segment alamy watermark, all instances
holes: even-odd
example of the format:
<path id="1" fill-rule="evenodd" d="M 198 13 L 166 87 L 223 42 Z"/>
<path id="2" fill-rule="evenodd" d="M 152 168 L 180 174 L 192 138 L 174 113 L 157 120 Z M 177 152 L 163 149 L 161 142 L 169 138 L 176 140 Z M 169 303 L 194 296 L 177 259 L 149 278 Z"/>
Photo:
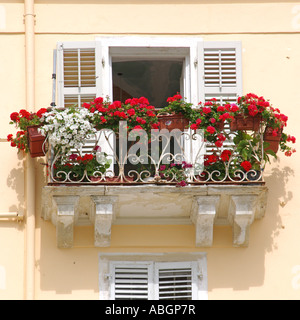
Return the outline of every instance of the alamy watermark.
<path id="1" fill-rule="evenodd" d="M 201 149 L 201 154 L 203 154 L 205 148 L 204 139 L 204 131 L 201 129 L 193 132 L 185 133 L 178 129 L 174 129 L 171 131 L 164 129 L 160 130 L 156 129 L 151 129 L 151 135 L 141 128 L 132 130 L 128 132 L 128 125 L 126 121 L 119 121 L 118 149 L 117 147 L 119 161 L 121 165 L 127 164 L 128 162 L 134 165 L 140 163 L 144 164 L 155 163 L 168 164 L 173 161 L 179 163 L 184 160 L 185 156 L 188 143 L 191 145 L 192 141 L 198 141 L 198 145 L 202 145 Z"/>

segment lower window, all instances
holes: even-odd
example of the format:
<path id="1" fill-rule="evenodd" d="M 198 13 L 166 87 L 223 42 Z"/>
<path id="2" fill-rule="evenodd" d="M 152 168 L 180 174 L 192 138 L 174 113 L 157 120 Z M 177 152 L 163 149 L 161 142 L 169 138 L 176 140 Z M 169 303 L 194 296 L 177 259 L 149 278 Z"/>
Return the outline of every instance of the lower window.
<path id="1" fill-rule="evenodd" d="M 118 255 L 114 254 L 100 255 L 99 285 L 100 291 L 100 299 L 121 300 L 192 300 L 207 299 L 207 286 L 206 255 L 197 253 L 199 254 L 171 254 L 141 255 L 137 254 L 125 255 Z"/>

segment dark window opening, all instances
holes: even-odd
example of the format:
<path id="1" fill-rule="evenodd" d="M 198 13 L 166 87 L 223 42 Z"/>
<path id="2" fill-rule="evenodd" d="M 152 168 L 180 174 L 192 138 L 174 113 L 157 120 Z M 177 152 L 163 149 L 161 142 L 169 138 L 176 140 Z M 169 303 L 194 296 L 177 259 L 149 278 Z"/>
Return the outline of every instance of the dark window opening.
<path id="1" fill-rule="evenodd" d="M 181 87 L 181 79 L 183 64 L 183 60 L 137 60 L 133 61 L 116 61 L 112 63 L 113 83 L 113 99 L 125 102 L 126 99 L 131 98 L 138 98 L 142 96 L 146 97 L 149 101 L 149 103 L 157 108 L 161 108 L 167 105 L 167 98 L 179 92 Z"/>

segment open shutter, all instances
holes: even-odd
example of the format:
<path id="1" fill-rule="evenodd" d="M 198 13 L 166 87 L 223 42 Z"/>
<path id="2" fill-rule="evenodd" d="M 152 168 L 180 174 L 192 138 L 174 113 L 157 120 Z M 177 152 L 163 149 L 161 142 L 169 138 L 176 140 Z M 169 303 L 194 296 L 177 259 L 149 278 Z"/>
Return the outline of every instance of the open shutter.
<path id="1" fill-rule="evenodd" d="M 157 299 L 162 300 L 190 300 L 197 299 L 196 271 L 196 262 L 163 262 L 161 263 L 155 263 L 155 294 Z"/>
<path id="2" fill-rule="evenodd" d="M 242 85 L 241 42 L 202 42 L 198 44 L 198 61 L 199 65 L 198 72 L 198 76 L 199 86 L 198 91 L 199 101 L 205 102 L 215 97 L 220 103 L 231 102 L 229 103 L 235 102 L 238 96 L 242 95 Z"/>
<path id="3" fill-rule="evenodd" d="M 152 298 L 153 294 L 153 283 L 152 279 L 153 271 L 153 262 L 136 262 L 138 263 L 130 262 L 118 262 L 116 263 L 111 263 L 111 299 L 116 300 L 148 300 Z"/>
<path id="4" fill-rule="evenodd" d="M 199 85 L 198 90 L 199 101 L 205 102 L 214 98 L 221 104 L 230 103 L 234 103 L 237 101 L 237 97 L 242 95 L 242 51 L 241 42 L 237 41 L 231 42 L 202 42 L 198 44 L 198 59 L 199 63 L 198 74 L 198 81 Z M 210 153 L 215 146 L 206 145 L 206 153 Z M 226 141 L 223 146 L 225 147 L 231 145 L 231 141 Z M 229 124 L 225 124 L 225 130 L 229 130 Z"/>
<path id="5" fill-rule="evenodd" d="M 101 47 L 99 43 L 95 42 L 61 42 L 57 44 L 58 74 L 58 107 L 66 107 L 74 105 L 82 105 L 82 103 L 92 101 L 101 91 L 101 79 L 100 75 L 101 69 Z"/>

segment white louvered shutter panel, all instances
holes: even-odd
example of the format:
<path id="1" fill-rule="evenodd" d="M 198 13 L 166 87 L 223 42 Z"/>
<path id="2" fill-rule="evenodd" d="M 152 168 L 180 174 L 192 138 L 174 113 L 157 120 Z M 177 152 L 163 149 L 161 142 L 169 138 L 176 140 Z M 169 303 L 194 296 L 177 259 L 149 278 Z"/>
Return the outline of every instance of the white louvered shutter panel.
<path id="1" fill-rule="evenodd" d="M 58 94 L 58 107 L 66 107 L 74 105 L 82 105 L 82 103 L 92 101 L 101 91 L 101 48 L 100 43 L 94 42 L 62 42 L 57 45 L 58 80 L 57 84 Z"/>
<path id="2" fill-rule="evenodd" d="M 153 297 L 153 262 L 118 262 L 116 263 L 111 263 L 111 300 L 147 300 Z"/>
<path id="3" fill-rule="evenodd" d="M 237 97 L 242 95 L 242 51 L 241 42 L 237 41 L 231 42 L 204 42 L 198 44 L 198 80 L 199 84 L 198 91 L 199 101 L 206 102 L 214 98 L 221 104 L 230 103 L 234 103 L 237 101 Z M 206 145 L 206 152 L 209 154 L 213 146 Z M 226 141 L 223 146 L 224 148 L 232 144 L 228 141 Z M 225 124 L 225 130 L 229 130 L 229 124 Z"/>
<path id="4" fill-rule="evenodd" d="M 196 270 L 196 266 L 197 266 L 195 262 L 165 262 L 161 263 L 155 263 L 155 274 L 154 278 L 155 284 L 155 298 L 159 300 L 193 300 L 197 299 L 197 290 L 196 279 L 197 275 Z"/>
<path id="5" fill-rule="evenodd" d="M 102 49 L 100 42 L 93 41 L 89 42 L 59 42 L 57 45 L 57 84 L 58 98 L 57 107 L 69 107 L 75 105 L 81 106 L 84 102 L 88 103 L 100 96 L 103 91 L 102 84 L 102 74 L 103 70 L 102 63 Z M 92 137 L 86 140 L 84 145 L 80 151 L 81 154 L 92 153 L 96 144 L 105 144 L 106 143 L 105 139 L 99 140 L 99 132 L 96 137 Z M 112 154 L 112 152 L 110 148 L 104 147 L 102 151 Z M 111 141 L 111 145 L 113 145 L 113 141 Z M 112 165 L 109 169 L 112 170 Z"/>
<path id="6" fill-rule="evenodd" d="M 242 81 L 241 42 L 204 42 L 198 44 L 198 62 L 199 66 L 198 70 L 199 87 L 198 91 L 199 97 L 202 102 L 215 98 L 222 103 L 236 101 L 237 96 L 242 95 Z"/>

